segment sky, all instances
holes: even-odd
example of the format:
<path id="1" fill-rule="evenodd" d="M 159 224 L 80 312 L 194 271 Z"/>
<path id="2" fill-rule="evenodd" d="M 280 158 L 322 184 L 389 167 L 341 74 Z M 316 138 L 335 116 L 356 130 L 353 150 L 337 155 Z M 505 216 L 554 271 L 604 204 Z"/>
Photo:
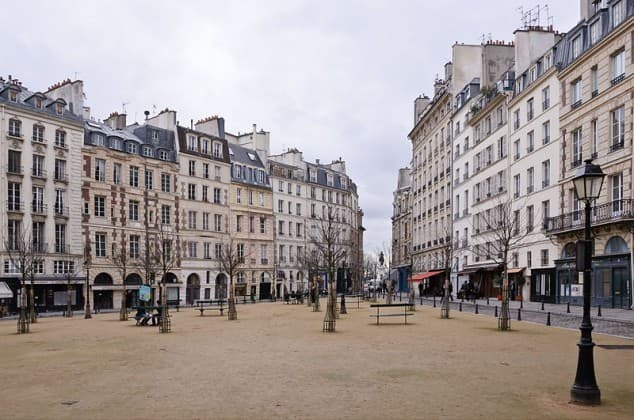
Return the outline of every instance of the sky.
<path id="1" fill-rule="evenodd" d="M 412 150 L 407 135 L 413 127 L 413 100 L 422 93 L 433 97 L 433 80 L 443 76 L 443 65 L 451 59 L 451 45 L 457 42 L 477 44 L 486 39 L 512 41 L 514 30 L 522 26 L 520 7 L 525 11 L 546 3 L 555 29 L 565 33 L 579 21 L 579 0 L 526 1 L 504 0 L 462 0 L 310 1 L 306 0 L 214 1 L 75 1 L 14 1 L 3 5 L 3 15 L 18 18 L 4 19 L 0 31 L 4 51 L 0 74 L 19 78 L 31 91 L 44 91 L 51 85 L 66 78 L 83 80 L 87 103 L 96 119 L 104 119 L 113 111 L 128 113 L 128 123 L 143 120 L 145 109 L 153 114 L 167 107 L 177 111 L 181 125 L 212 115 L 223 116 L 227 131 L 234 133 L 249 131 L 254 125 L 271 133 L 271 154 L 278 154 L 293 146 L 301 150 L 306 161 L 329 162 L 343 157 L 349 175 L 357 185 L 360 205 L 364 212 L 364 251 L 372 253 L 390 246 L 392 203 L 399 168 L 409 165 Z"/>

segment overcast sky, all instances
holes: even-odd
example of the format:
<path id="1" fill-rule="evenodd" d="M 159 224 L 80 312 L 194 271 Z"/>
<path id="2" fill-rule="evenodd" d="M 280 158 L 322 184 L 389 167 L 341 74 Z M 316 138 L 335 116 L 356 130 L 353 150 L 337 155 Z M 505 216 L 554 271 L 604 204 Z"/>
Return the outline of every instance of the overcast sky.
<path id="1" fill-rule="evenodd" d="M 483 36 L 510 41 L 521 24 L 519 6 L 527 10 L 545 2 L 496 0 L 392 1 L 225 1 L 14 1 L 3 4 L 3 22 L 0 33 L 4 49 L 1 74 L 17 77 L 30 89 L 43 91 L 53 83 L 67 78 L 83 80 L 89 106 L 95 118 L 104 119 L 111 111 L 121 111 L 125 101 L 129 122 L 143 120 L 143 110 L 175 109 L 182 124 L 211 115 L 224 116 L 228 132 L 249 131 L 253 124 L 271 133 L 271 151 L 274 155 L 294 146 L 303 151 L 305 160 L 328 162 L 341 157 L 346 161 L 348 173 L 359 187 L 360 204 L 364 211 L 365 251 L 369 253 L 390 242 L 392 193 L 396 186 L 398 169 L 409 164 L 411 149 L 407 136 L 413 125 L 413 99 L 423 92 L 431 96 L 434 76 L 442 76 L 444 64 L 449 61 L 453 42 L 479 43 Z M 549 5 L 555 28 L 566 33 L 579 19 L 579 0 L 550 0 Z"/>

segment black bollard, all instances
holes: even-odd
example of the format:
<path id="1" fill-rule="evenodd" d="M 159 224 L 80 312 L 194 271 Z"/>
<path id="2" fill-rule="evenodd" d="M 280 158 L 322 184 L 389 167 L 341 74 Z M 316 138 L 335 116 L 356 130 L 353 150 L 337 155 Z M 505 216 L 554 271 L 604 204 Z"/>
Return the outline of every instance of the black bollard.
<path id="1" fill-rule="evenodd" d="M 436 297 L 437 296 L 433 295 L 433 307 L 436 308 Z"/>
<path id="2" fill-rule="evenodd" d="M 570 313 L 570 302 L 567 302 L 567 313 Z"/>
<path id="3" fill-rule="evenodd" d="M 496 306 L 495 305 L 494 316 L 495 317 L 497 318 L 498 316 L 498 307 Z"/>
<path id="4" fill-rule="evenodd" d="M 520 308 L 523 309 L 523 299 L 521 299 L 520 302 Z"/>
<path id="5" fill-rule="evenodd" d="M 399 291 L 399 302 L 402 302 L 402 293 L 403 292 Z"/>
<path id="6" fill-rule="evenodd" d="M 547 319 L 546 326 L 551 326 L 551 314 L 549 311 L 547 314 Z"/>
<path id="7" fill-rule="evenodd" d="M 460 302 L 459 305 L 459 311 L 462 312 L 462 302 Z"/>
<path id="8" fill-rule="evenodd" d="M 542 299 L 541 305 L 541 309 L 543 312 L 544 308 L 544 302 Z"/>
<path id="9" fill-rule="evenodd" d="M 489 305 L 489 298 L 487 295 L 487 305 Z"/>
<path id="10" fill-rule="evenodd" d="M 521 321 L 521 309 L 518 309 L 518 313 L 517 318 L 518 321 Z"/>
<path id="11" fill-rule="evenodd" d="M 420 305 L 423 306 L 423 298 L 424 297 L 420 296 Z"/>
<path id="12" fill-rule="evenodd" d="M 476 302 L 475 309 L 475 314 L 479 314 L 478 305 Z"/>
<path id="13" fill-rule="evenodd" d="M 598 317 L 602 317 L 601 306 L 602 305 L 598 305 L 598 311 L 597 315 Z"/>

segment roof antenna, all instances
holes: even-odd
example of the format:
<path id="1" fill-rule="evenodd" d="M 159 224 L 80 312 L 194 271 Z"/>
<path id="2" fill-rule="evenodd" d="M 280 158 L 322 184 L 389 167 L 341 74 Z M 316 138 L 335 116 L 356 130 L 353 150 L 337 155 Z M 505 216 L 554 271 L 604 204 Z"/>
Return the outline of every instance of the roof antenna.
<path id="1" fill-rule="evenodd" d="M 122 110 L 123 114 L 126 114 L 126 108 L 125 108 L 127 104 L 131 103 L 129 102 L 122 102 Z"/>

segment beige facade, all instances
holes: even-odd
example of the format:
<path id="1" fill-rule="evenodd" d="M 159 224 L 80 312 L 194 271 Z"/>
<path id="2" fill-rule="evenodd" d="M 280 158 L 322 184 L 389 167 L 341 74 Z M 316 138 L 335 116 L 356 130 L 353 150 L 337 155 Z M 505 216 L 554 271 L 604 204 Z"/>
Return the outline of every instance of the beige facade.
<path id="1" fill-rule="evenodd" d="M 411 265 L 411 202 L 411 192 L 410 183 L 411 177 L 409 168 L 400 168 L 399 173 L 397 187 L 393 195 L 392 233 L 392 250 L 391 265 L 394 269 L 398 269 L 402 268 L 409 272 Z"/>

